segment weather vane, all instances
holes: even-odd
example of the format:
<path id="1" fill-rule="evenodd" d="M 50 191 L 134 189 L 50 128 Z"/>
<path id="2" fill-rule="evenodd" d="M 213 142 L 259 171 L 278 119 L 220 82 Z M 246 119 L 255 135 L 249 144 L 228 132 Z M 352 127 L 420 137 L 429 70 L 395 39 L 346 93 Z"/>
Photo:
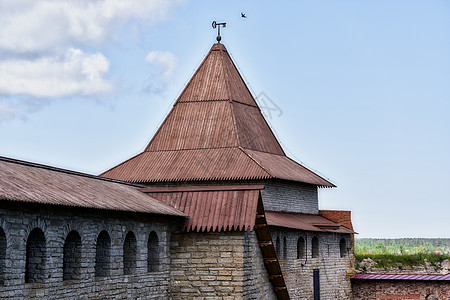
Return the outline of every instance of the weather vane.
<path id="1" fill-rule="evenodd" d="M 218 31 L 218 34 L 216 40 L 217 38 L 217 40 L 219 44 L 221 40 L 220 31 L 220 27 L 221 25 L 224 29 L 226 27 L 226 23 L 225 22 L 219 23 L 218 23 L 215 21 L 212 22 L 212 27 L 215 28 L 217 27 Z"/>

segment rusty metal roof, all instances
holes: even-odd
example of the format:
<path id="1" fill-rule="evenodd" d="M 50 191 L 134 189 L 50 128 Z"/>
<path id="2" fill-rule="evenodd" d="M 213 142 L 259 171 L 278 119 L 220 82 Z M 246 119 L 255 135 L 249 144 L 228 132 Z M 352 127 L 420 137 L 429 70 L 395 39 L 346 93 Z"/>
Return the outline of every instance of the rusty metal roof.
<path id="1" fill-rule="evenodd" d="M 295 161 L 284 155 L 276 155 L 269 153 L 262 152 L 246 149 L 242 150 L 253 159 L 259 165 L 270 174 L 272 178 L 275 178 L 303 182 L 325 187 L 335 187 L 335 185 Z"/>
<path id="2" fill-rule="evenodd" d="M 238 101 L 256 107 L 256 103 L 228 53 L 226 47 L 222 44 L 215 43 L 212 47 L 207 55 L 180 95 L 178 102 L 206 101 L 223 100 L 229 100 Z"/>
<path id="3" fill-rule="evenodd" d="M 138 187 L 127 183 L 100 177 L 47 166 L 3 157 L 0 157 L 0 201 L 5 200 L 45 204 L 91 208 L 148 213 L 179 216 L 185 216 L 182 212 L 167 205 L 139 191 Z"/>
<path id="4" fill-rule="evenodd" d="M 144 151 L 152 151 L 228 147 L 235 147 L 239 146 L 250 149 L 284 155 L 282 148 L 262 115 L 257 105 L 223 44 L 214 44 L 210 51 L 201 64 L 175 103 L 173 108 Z"/>
<path id="5" fill-rule="evenodd" d="M 223 44 L 214 44 L 205 58 L 175 103 L 172 109 L 142 153 L 103 173 L 102 176 L 133 182 L 160 182 L 216 180 L 266 179 L 275 178 L 303 182 L 332 188 L 333 184 L 287 157 L 266 121 Z"/>
<path id="6" fill-rule="evenodd" d="M 217 148 L 215 149 L 199 149 L 171 151 L 144 152 L 104 173 L 103 176 L 134 182 L 153 182 L 176 181 L 223 180 L 263 179 L 272 177 L 243 152 L 238 148 Z"/>
<path id="7" fill-rule="evenodd" d="M 357 273 L 352 276 L 351 279 L 356 280 L 408 280 L 431 281 L 450 281 L 450 274 L 443 275 L 437 274 L 386 274 L 364 273 Z"/>
<path id="8" fill-rule="evenodd" d="M 276 226 L 297 229 L 308 231 L 325 232 L 351 233 L 355 232 L 337 223 L 331 221 L 319 215 L 313 214 L 290 213 L 286 212 L 280 212 L 266 211 L 266 217 L 268 225 L 272 226 Z"/>
<path id="9" fill-rule="evenodd" d="M 256 216 L 258 200 L 262 186 L 213 186 L 191 187 L 186 187 L 143 188 L 142 191 L 163 202 L 183 212 L 188 216 L 183 227 L 183 231 L 212 232 L 247 230 L 253 230 Z"/>
<path id="10" fill-rule="evenodd" d="M 335 186 L 326 180 L 285 156 L 248 150 L 237 147 L 229 148 L 195 149 L 187 150 L 143 152 L 102 174 L 102 176 L 133 182 L 143 183 L 175 181 L 234 180 L 265 179 L 276 178 L 303 182 L 323 186 Z"/>

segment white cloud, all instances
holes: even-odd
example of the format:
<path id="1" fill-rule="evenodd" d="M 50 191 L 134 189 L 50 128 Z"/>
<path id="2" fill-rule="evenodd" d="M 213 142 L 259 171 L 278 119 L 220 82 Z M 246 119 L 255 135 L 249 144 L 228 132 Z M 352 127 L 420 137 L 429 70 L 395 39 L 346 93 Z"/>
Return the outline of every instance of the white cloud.
<path id="1" fill-rule="evenodd" d="M 131 26 L 138 30 L 145 30 L 149 26 L 168 18 L 170 11 L 183 0 L 30 0 L 0 0 L 0 120 L 22 115 L 37 109 L 52 99 L 60 97 L 99 95 L 113 90 L 113 84 L 108 78 L 110 61 L 101 53 L 83 49 L 100 49 L 114 38 L 124 26 Z"/>
<path id="2" fill-rule="evenodd" d="M 174 54 L 170 52 L 160 51 L 152 51 L 147 55 L 145 60 L 149 63 L 155 65 L 163 75 L 165 78 L 170 77 L 176 68 L 178 63 L 178 59 L 177 58 Z"/>
<path id="3" fill-rule="evenodd" d="M 2 0 L 0 4 L 0 49 L 15 53 L 51 52 L 63 48 L 85 45 L 100 44 L 109 39 L 120 26 L 130 21 L 134 21 L 149 25 L 165 19 L 173 6 L 180 1 L 156 0 L 74 0 L 70 1 L 40 0 Z"/>
<path id="4" fill-rule="evenodd" d="M 0 94 L 11 94 L 50 98 L 71 96 L 79 94 L 84 95 L 95 95 L 111 91 L 112 87 L 111 83 L 103 77 L 109 70 L 109 62 L 101 53 L 87 54 L 77 49 L 70 49 L 61 57 L 46 57 L 33 60 L 13 59 L 4 61 L 0 61 Z"/>

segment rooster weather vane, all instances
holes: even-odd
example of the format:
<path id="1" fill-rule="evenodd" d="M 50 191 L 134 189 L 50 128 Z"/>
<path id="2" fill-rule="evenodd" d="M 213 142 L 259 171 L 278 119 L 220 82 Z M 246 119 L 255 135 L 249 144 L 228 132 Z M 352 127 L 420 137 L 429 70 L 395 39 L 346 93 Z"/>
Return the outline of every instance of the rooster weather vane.
<path id="1" fill-rule="evenodd" d="M 217 38 L 217 40 L 219 44 L 221 40 L 220 31 L 220 27 L 222 26 L 224 28 L 226 27 L 226 23 L 225 22 L 219 23 L 218 23 L 215 21 L 213 21 L 212 24 L 212 28 L 216 28 L 216 26 L 218 30 L 218 34 L 216 40 Z"/>

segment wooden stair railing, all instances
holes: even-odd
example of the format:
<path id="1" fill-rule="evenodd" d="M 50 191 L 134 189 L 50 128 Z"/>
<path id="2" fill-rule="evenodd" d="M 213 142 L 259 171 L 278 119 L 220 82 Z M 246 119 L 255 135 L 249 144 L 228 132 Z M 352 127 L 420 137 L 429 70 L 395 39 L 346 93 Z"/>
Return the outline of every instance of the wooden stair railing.
<path id="1" fill-rule="evenodd" d="M 267 223 L 264 209 L 261 196 L 258 201 L 257 212 L 255 224 L 255 232 L 257 237 L 258 243 L 262 253 L 265 266 L 267 270 L 269 275 L 269 279 L 273 287 L 274 292 L 279 300 L 288 300 L 290 299 L 284 279 L 273 243 Z"/>

